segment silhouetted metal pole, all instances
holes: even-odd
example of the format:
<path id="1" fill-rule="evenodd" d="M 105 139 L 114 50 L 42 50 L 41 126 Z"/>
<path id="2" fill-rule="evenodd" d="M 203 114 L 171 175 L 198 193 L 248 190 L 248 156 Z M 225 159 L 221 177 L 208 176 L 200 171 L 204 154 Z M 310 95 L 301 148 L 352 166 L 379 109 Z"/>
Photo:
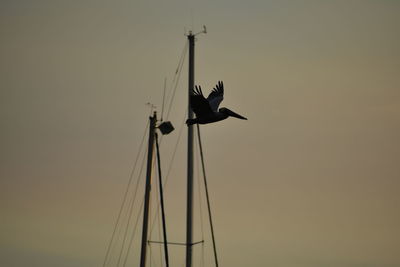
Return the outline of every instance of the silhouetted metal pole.
<path id="1" fill-rule="evenodd" d="M 193 243 L 192 240 L 193 210 L 193 126 L 189 124 L 188 128 L 188 132 L 187 169 L 187 206 L 186 243 L 186 267 L 192 267 L 192 247 Z M 195 36 L 190 31 L 188 36 L 189 46 L 189 72 L 188 87 L 189 95 L 188 93 L 189 100 L 188 115 L 188 119 L 193 119 L 194 115 L 191 109 L 190 100 L 190 96 L 194 88 L 194 50 Z"/>
<path id="2" fill-rule="evenodd" d="M 213 247 L 215 262 L 216 267 L 218 267 L 219 266 L 218 261 L 216 246 L 213 223 L 212 220 L 211 207 L 209 195 L 205 169 L 204 158 L 202 146 L 199 123 L 197 125 L 198 141 L 199 145 L 201 160 L 203 175 L 204 184 L 205 188 L 206 195 L 207 205 L 209 216 L 209 220 L 211 231 L 213 246 Z"/>
<path id="3" fill-rule="evenodd" d="M 141 250 L 140 267 L 145 267 L 146 262 L 147 242 L 148 226 L 149 204 L 150 200 L 151 182 L 151 177 L 152 165 L 154 145 L 155 133 L 156 124 L 157 118 L 155 111 L 153 117 L 150 117 L 149 139 L 148 144 L 147 170 L 146 173 L 145 197 L 143 217 L 142 235 Z"/>

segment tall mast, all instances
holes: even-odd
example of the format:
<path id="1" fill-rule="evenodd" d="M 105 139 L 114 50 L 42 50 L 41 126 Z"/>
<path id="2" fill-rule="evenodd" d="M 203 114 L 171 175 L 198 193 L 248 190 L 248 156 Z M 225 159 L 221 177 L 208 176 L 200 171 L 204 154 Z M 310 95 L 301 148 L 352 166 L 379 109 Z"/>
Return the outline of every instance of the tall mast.
<path id="1" fill-rule="evenodd" d="M 140 267 L 145 267 L 146 261 L 146 256 L 148 227 L 149 205 L 150 200 L 151 180 L 152 163 L 153 157 L 154 144 L 155 134 L 156 122 L 157 120 L 156 113 L 155 111 L 153 117 L 150 117 L 149 139 L 148 144 L 148 153 L 147 166 L 146 177 L 145 196 L 144 209 L 143 218 L 141 250 Z"/>
<path id="2" fill-rule="evenodd" d="M 186 267 L 192 267 L 192 247 L 193 243 L 192 239 L 193 233 L 192 234 L 193 216 L 193 126 L 189 124 L 188 128 L 188 132 L 187 169 L 187 211 L 186 230 L 187 228 L 186 237 Z M 194 116 L 190 106 L 190 96 L 194 88 L 194 50 L 195 36 L 190 31 L 187 37 L 189 42 L 189 68 L 188 91 L 189 104 L 188 109 L 188 119 L 193 119 Z"/>

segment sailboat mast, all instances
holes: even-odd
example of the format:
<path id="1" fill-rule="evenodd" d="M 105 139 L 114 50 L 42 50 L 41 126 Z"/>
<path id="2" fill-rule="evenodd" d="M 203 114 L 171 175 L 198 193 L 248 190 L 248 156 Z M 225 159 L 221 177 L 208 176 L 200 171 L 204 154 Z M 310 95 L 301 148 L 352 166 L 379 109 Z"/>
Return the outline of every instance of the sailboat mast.
<path id="1" fill-rule="evenodd" d="M 192 230 L 193 222 L 193 125 L 188 125 L 188 138 L 187 161 L 187 211 L 186 230 L 187 228 L 186 237 L 186 267 L 192 267 L 192 247 L 193 243 L 192 238 L 193 234 Z M 190 106 L 190 95 L 192 94 L 194 87 L 194 50 L 195 36 L 190 31 L 188 36 L 189 46 L 189 68 L 188 91 L 188 97 L 189 101 L 188 112 L 188 119 L 193 119 L 194 117 L 193 112 Z"/>
<path id="2" fill-rule="evenodd" d="M 153 157 L 154 144 L 155 134 L 156 123 L 157 119 L 155 111 L 153 117 L 150 117 L 150 126 L 149 133 L 148 150 L 147 167 L 146 176 L 145 197 L 143 218 L 141 250 L 140 267 L 145 267 L 146 262 L 147 242 L 148 227 L 149 207 L 150 200 L 151 180 L 152 163 Z"/>

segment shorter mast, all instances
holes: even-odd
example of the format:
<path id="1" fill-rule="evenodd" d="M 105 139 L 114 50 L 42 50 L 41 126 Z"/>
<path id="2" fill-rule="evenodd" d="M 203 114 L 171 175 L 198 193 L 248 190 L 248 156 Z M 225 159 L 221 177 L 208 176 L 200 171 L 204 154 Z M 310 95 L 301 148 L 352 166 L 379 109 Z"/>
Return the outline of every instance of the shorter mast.
<path id="1" fill-rule="evenodd" d="M 193 177 L 193 126 L 188 124 L 188 135 L 187 158 L 187 198 L 186 231 L 186 267 L 192 267 L 192 249 L 193 243 L 192 239 L 193 235 Z M 188 119 L 193 119 L 194 115 L 190 103 L 190 97 L 194 89 L 194 56 L 195 36 L 190 31 L 187 37 L 189 42 L 189 69 L 188 92 Z"/>
<path id="2" fill-rule="evenodd" d="M 148 144 L 148 150 L 147 165 L 146 176 L 145 197 L 143 218 L 142 235 L 141 250 L 140 267 L 145 267 L 146 262 L 147 242 L 148 227 L 149 207 L 150 202 L 151 180 L 152 163 L 153 157 L 154 144 L 156 124 L 157 118 L 155 111 L 153 117 L 150 117 L 149 139 Z"/>
<path id="3" fill-rule="evenodd" d="M 194 244 L 193 241 L 193 139 L 193 125 L 188 125 L 187 155 L 187 199 L 186 222 L 186 267 L 192 267 L 192 248 Z M 187 36 L 189 44 L 189 51 L 188 74 L 188 118 L 189 120 L 194 118 L 194 114 L 191 108 L 190 97 L 191 96 L 195 86 L 195 36 L 202 33 L 207 33 L 206 27 L 204 26 L 201 32 L 194 34 L 191 30 Z"/>

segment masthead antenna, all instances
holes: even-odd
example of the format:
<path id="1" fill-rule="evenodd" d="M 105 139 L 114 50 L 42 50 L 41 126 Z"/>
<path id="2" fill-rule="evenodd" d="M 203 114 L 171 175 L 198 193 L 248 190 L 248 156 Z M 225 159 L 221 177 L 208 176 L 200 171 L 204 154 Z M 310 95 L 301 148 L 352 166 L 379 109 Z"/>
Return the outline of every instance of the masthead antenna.
<path id="1" fill-rule="evenodd" d="M 195 36 L 203 33 L 206 34 L 207 32 L 206 26 L 204 24 L 203 26 L 203 30 L 193 35 Z"/>
<path id="2" fill-rule="evenodd" d="M 165 102 L 165 97 L 166 87 L 167 79 L 165 76 L 164 82 L 163 95 L 162 102 L 161 117 L 161 121 L 163 121 L 164 108 Z"/>
<path id="3" fill-rule="evenodd" d="M 144 104 L 146 105 L 146 106 L 150 108 L 150 116 L 153 112 L 153 111 L 157 109 L 156 105 L 153 104 L 149 102 L 148 102 Z"/>
<path id="4" fill-rule="evenodd" d="M 203 33 L 205 34 L 207 33 L 207 29 L 205 25 L 203 25 L 203 29 L 201 31 L 194 34 L 193 33 L 193 31 L 191 30 L 188 31 L 188 33 L 186 33 L 186 28 L 185 31 L 185 35 L 188 36 L 192 35 L 192 36 L 196 36 Z"/>

